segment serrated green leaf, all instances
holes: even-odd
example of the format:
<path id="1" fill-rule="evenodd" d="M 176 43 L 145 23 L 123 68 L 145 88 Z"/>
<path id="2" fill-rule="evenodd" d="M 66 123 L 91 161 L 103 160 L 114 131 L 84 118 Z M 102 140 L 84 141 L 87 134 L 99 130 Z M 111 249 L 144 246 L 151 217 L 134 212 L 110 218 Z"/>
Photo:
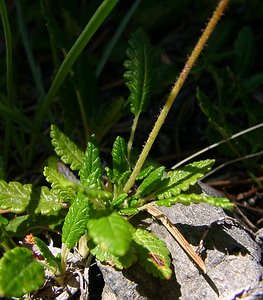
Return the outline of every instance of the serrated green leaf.
<path id="1" fill-rule="evenodd" d="M 90 210 L 91 210 L 89 201 L 88 200 L 86 195 L 82 193 L 79 193 L 70 208 L 65 220 L 62 230 L 62 242 L 65 243 L 67 248 L 70 249 L 77 243 L 81 236 L 85 233 L 86 229 L 86 225 L 90 216 Z"/>
<path id="2" fill-rule="evenodd" d="M 189 189 L 189 187 L 193 185 L 201 178 L 210 170 L 215 161 L 210 159 L 201 161 L 194 162 L 183 167 L 183 168 L 168 172 L 165 178 L 168 180 L 166 184 L 159 191 L 156 198 L 161 199 L 170 198 L 177 195 L 181 193 L 181 191 L 185 191 Z"/>
<path id="3" fill-rule="evenodd" d="M 36 290 L 44 283 L 45 279 L 44 274 L 44 270 L 43 266 L 39 263 L 33 260 L 32 252 L 27 249 L 18 247 L 13 249 L 6 252 L 0 261 L 0 294 L 7 297 L 19 297 L 25 294 Z"/>
<path id="4" fill-rule="evenodd" d="M 46 215 L 57 214 L 60 209 L 62 208 L 62 204 L 58 197 L 51 192 L 47 187 L 36 188 L 32 188 L 32 184 L 27 184 L 23 185 L 18 182 L 10 182 L 0 181 L 0 205 L 1 209 L 9 209 L 15 213 L 21 213 L 26 211 L 27 209 L 32 211 L 33 208 L 34 213 L 40 213 Z"/>
<path id="5" fill-rule="evenodd" d="M 97 145 L 95 141 L 95 137 L 93 136 L 89 142 L 87 148 L 82 166 L 79 173 L 80 176 L 80 180 L 82 184 L 90 188 L 95 188 L 93 189 L 101 190 L 102 186 L 102 168 L 100 159 L 99 154 L 99 150 Z"/>
<path id="6" fill-rule="evenodd" d="M 76 185 L 71 181 L 66 178 L 59 172 L 55 169 L 51 167 L 45 167 L 43 173 L 49 183 L 51 183 L 52 190 L 61 198 L 63 202 L 72 202 L 75 198 L 77 194 L 77 192 Z"/>
<path id="7" fill-rule="evenodd" d="M 37 237 L 33 237 L 34 241 L 38 247 L 42 255 L 45 259 L 48 265 L 52 267 L 53 270 L 54 268 L 54 273 L 59 272 L 60 270 L 60 260 L 57 259 L 51 252 L 48 247 L 42 240 Z"/>
<path id="8" fill-rule="evenodd" d="M 36 208 L 35 207 L 35 212 L 36 214 L 49 215 L 57 215 L 59 211 L 63 208 L 63 204 L 61 200 L 57 195 L 52 192 L 53 191 L 48 188 L 49 187 L 43 186 L 39 188 L 34 188 L 31 197 L 31 201 L 34 202 L 38 202 L 38 204 Z M 30 203 L 29 209 L 32 204 Z"/>
<path id="9" fill-rule="evenodd" d="M 155 167 L 151 165 L 147 167 L 142 169 L 136 177 L 136 180 L 142 180 L 148 176 L 155 168 Z"/>
<path id="10" fill-rule="evenodd" d="M 157 188 L 159 187 L 162 182 L 162 178 L 165 170 L 165 167 L 161 166 L 163 167 L 160 167 L 151 172 L 143 181 L 138 188 L 137 194 L 143 197 L 143 196 L 148 195 L 152 192 Z"/>
<path id="11" fill-rule="evenodd" d="M 133 228 L 128 221 L 116 213 L 114 211 L 112 214 L 96 219 L 90 219 L 87 224 L 88 228 L 88 233 L 91 238 L 96 245 L 100 245 L 101 249 L 105 251 L 109 252 L 116 256 L 124 256 L 127 252 L 130 246 L 131 241 L 132 237 Z"/>
<path id="12" fill-rule="evenodd" d="M 12 212 L 16 213 L 20 213 L 24 212 L 29 204 L 31 197 L 32 190 L 32 186 L 31 184 L 27 184 L 23 185 L 21 183 L 17 182 L 11 182 L 7 183 L 7 182 L 1 180 L 0 183 L 0 208 L 3 209 L 11 209 Z"/>
<path id="13" fill-rule="evenodd" d="M 166 246 L 164 242 L 154 235 L 146 230 L 140 228 L 135 231 L 133 235 L 133 239 L 135 243 L 138 254 L 138 258 L 141 265 L 145 267 L 147 271 L 156 277 L 163 279 L 170 279 L 172 274 L 172 270 L 170 268 L 171 261 L 169 255 L 169 251 Z"/>
<path id="14" fill-rule="evenodd" d="M 56 153 L 61 159 L 65 164 L 69 164 L 71 169 L 74 170 L 80 170 L 83 164 L 85 154 L 78 148 L 74 142 L 70 140 L 67 136 L 60 131 L 56 126 L 52 124 L 51 127 L 51 133 L 50 131 L 51 141 L 53 146 Z"/>
<path id="15" fill-rule="evenodd" d="M 253 62 L 254 54 L 255 39 L 252 31 L 250 27 L 248 26 L 242 28 L 239 32 L 237 37 L 234 43 L 235 54 L 236 58 L 235 62 L 236 72 L 241 75 L 243 75 L 247 72 L 248 72 L 251 67 Z"/>
<path id="16" fill-rule="evenodd" d="M 113 208 L 119 207 L 124 201 L 128 199 L 128 195 L 125 193 L 119 195 L 114 199 L 113 200 L 111 204 Z"/>
<path id="17" fill-rule="evenodd" d="M 119 212 L 119 214 L 127 216 L 131 216 L 135 215 L 140 212 L 139 209 L 135 208 L 124 208 L 126 209 L 121 209 L 117 212 Z"/>
<path id="18" fill-rule="evenodd" d="M 129 99 L 131 106 L 131 111 L 135 116 L 139 114 L 146 109 L 155 83 L 154 81 L 155 77 L 155 66 L 156 58 L 155 54 L 154 49 L 151 45 L 147 36 L 141 29 L 140 29 L 134 33 L 129 42 L 129 47 L 127 50 L 127 54 L 128 60 L 125 61 L 124 65 L 127 70 L 124 74 L 124 78 L 127 85 L 130 91 Z"/>
<path id="19" fill-rule="evenodd" d="M 91 254 L 95 256 L 99 261 L 104 262 L 105 262 L 113 267 L 117 268 L 121 270 L 130 267 L 137 259 L 137 257 L 135 253 L 135 249 L 131 246 L 128 251 L 125 255 L 120 257 L 116 256 L 109 252 L 104 250 L 102 250 L 100 245 L 96 245 L 91 241 L 89 241 L 88 244 Z"/>
<path id="20" fill-rule="evenodd" d="M 127 156 L 127 144 L 123 138 L 118 136 L 115 141 L 113 145 L 112 153 L 113 173 L 114 178 L 117 178 L 122 174 L 129 170 L 129 164 Z"/>
<path id="21" fill-rule="evenodd" d="M 232 210 L 234 206 L 234 204 L 230 202 L 230 200 L 226 198 L 216 197 L 209 197 L 204 195 L 194 194 L 180 194 L 178 196 L 166 199 L 155 201 L 156 204 L 160 206 L 164 206 L 169 207 L 175 204 L 176 203 L 181 203 L 184 205 L 188 205 L 191 203 L 199 203 L 204 202 L 208 203 L 212 205 L 221 207 L 224 209 Z"/>

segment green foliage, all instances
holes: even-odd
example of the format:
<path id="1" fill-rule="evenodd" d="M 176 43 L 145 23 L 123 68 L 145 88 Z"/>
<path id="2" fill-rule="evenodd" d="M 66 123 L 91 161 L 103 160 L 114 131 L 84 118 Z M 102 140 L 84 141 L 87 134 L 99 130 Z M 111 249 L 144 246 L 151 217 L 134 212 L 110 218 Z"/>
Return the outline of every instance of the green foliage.
<path id="1" fill-rule="evenodd" d="M 91 252 L 99 261 L 104 262 L 120 270 L 128 268 L 137 260 L 137 257 L 135 252 L 135 248 L 131 247 L 129 249 L 124 256 L 116 256 L 109 252 L 104 249 L 99 245 L 94 246 L 94 243 L 91 241 L 89 241 L 88 244 L 89 247 Z"/>
<path id="2" fill-rule="evenodd" d="M 178 195 L 183 191 L 188 191 L 189 187 L 195 185 L 198 180 L 203 177 L 205 173 L 209 171 L 214 163 L 214 160 L 205 160 L 203 161 L 195 162 L 187 165 L 180 169 L 168 172 L 164 179 L 167 180 L 165 184 L 158 192 L 158 199 L 170 198 L 170 197 Z"/>
<path id="3" fill-rule="evenodd" d="M 263 78 L 261 70 L 255 72 L 256 52 L 256 39 L 255 34 L 250 26 L 245 26 L 240 28 L 235 37 L 231 37 L 231 42 L 228 43 L 228 49 L 222 54 L 222 44 L 216 41 L 207 49 L 205 57 L 200 64 L 201 69 L 205 70 L 208 74 L 209 79 L 209 86 L 215 86 L 215 90 L 212 95 L 203 83 L 197 90 L 196 96 L 200 107 L 207 118 L 208 122 L 208 128 L 207 135 L 212 142 L 227 138 L 244 129 L 263 122 L 262 111 L 262 105 L 258 99 L 259 88 L 263 83 Z M 262 133 L 259 129 L 254 132 L 218 148 L 225 154 L 236 157 L 254 153 L 262 149 L 262 145 L 260 141 Z M 229 39 L 232 31 L 231 23 L 227 23 L 224 27 L 219 28 L 218 36 L 223 36 L 221 43 Z M 221 53 L 216 55 L 215 53 Z"/>
<path id="4" fill-rule="evenodd" d="M 56 153 L 61 159 L 65 164 L 70 164 L 71 169 L 74 170 L 80 170 L 83 164 L 84 158 L 84 153 L 64 134 L 54 125 L 53 126 L 52 124 L 50 133 L 51 139 L 52 144 Z"/>
<path id="5" fill-rule="evenodd" d="M 44 273 L 44 267 L 33 259 L 31 251 L 24 248 L 17 247 L 13 249 L 6 252 L 0 261 L 0 293 L 2 296 L 13 297 L 19 297 L 27 293 L 37 290 L 43 284 L 45 280 Z"/>
<path id="6" fill-rule="evenodd" d="M 74 10 L 70 9 L 72 3 L 65 1 L 63 11 L 63 17 L 57 20 L 54 13 L 56 2 L 41 1 L 42 15 L 47 23 L 53 60 L 56 72 L 50 88 L 46 95 L 31 51 L 26 51 L 39 97 L 34 114 L 33 122 L 18 108 L 9 101 L 12 97 L 1 95 L 0 114 L 10 122 L 6 139 L 5 154 L 6 159 L 10 143 L 9 139 L 11 134 L 25 162 L 32 160 L 34 146 L 37 145 L 39 133 L 44 119 L 58 121 L 49 108 L 55 97 L 62 108 L 67 136 L 57 126 L 51 125 L 51 142 L 58 157 L 49 159 L 43 173 L 50 186 L 36 187 L 30 184 L 0 181 L 0 209 L 8 209 L 12 214 L 7 219 L 0 216 L 0 242 L 5 253 L 0 262 L 0 294 L 7 297 L 19 297 L 37 289 L 44 283 L 44 277 L 49 281 L 61 275 L 62 287 L 66 269 L 70 273 L 73 268 L 67 266 L 70 251 L 82 255 L 83 261 L 88 256 L 80 250 L 82 244 L 97 259 L 120 269 L 128 268 L 137 260 L 150 274 L 163 279 L 170 279 L 172 274 L 169 252 L 164 242 L 146 230 L 132 226 L 130 219 L 144 209 L 144 205 L 150 203 L 169 206 L 179 202 L 185 204 L 205 202 L 228 209 L 234 207 L 226 198 L 214 198 L 192 193 L 191 187 L 211 169 L 215 160 L 205 160 L 192 163 L 180 169 L 166 172 L 165 166 L 157 166 L 152 163 L 144 166 L 136 176 L 135 183 L 128 192 L 124 188 L 133 170 L 134 164 L 131 151 L 133 137 L 140 113 L 146 111 L 150 100 L 159 85 L 160 78 L 167 83 L 165 68 L 157 66 L 157 52 L 152 46 L 146 33 L 141 29 L 132 34 L 128 47 L 124 78 L 130 92 L 127 102 L 123 97 L 117 97 L 104 103 L 97 101 L 97 77 L 100 73 L 102 62 L 100 62 L 95 77 L 93 64 L 99 61 L 95 54 L 88 58 L 85 53 L 80 55 L 84 48 L 115 6 L 118 0 L 104 0 L 99 7 L 83 12 L 85 22 L 74 18 Z M 107 165 L 101 158 L 99 145 L 110 128 L 122 115 L 126 105 L 130 103 L 130 110 L 134 117 L 134 123 L 129 144 L 120 135 L 115 139 L 112 149 L 112 165 Z M 29 250 L 16 247 L 16 238 L 24 237 L 31 230 L 38 235 L 49 231 L 58 232 L 61 237 L 61 249 L 58 256 L 53 255 L 50 249 L 38 236 L 33 238 L 44 259 L 42 263 L 48 271 L 38 262 L 34 260 Z M 252 59 L 250 52 L 253 46 L 253 34 L 249 28 L 243 28 L 234 43 L 236 67 L 242 63 L 238 76 L 238 80 L 248 72 Z M 74 124 L 81 120 L 88 142 L 85 152 L 70 139 L 78 130 Z M 218 127 L 218 116 L 203 93 L 197 92 L 200 103 L 214 125 Z M 263 77 L 261 73 L 241 85 L 248 91 L 260 86 Z M 18 16 L 26 50 L 31 50 L 26 30 L 23 24 L 23 12 L 20 6 Z M 24 131 L 17 134 L 13 123 L 21 125 Z M 9 74 L 7 94 L 12 94 L 10 72 Z M 24 154 L 25 145 L 28 140 L 29 155 Z M 5 176 L 0 162 L 0 179 Z M 217 73 L 214 78 L 221 89 L 219 78 Z M 5 9 L 4 2 L 0 0 L 2 14 Z M 222 125 L 221 135 L 225 135 L 227 131 Z M 5 15 L 4 28 L 9 25 Z M 91 16 L 90 21 L 86 24 L 87 15 Z M 64 83 L 65 90 L 60 89 Z M 249 45 L 244 44 L 247 38 Z M 56 236 L 56 243 L 60 241 Z"/>
<path id="7" fill-rule="evenodd" d="M 139 114 L 146 109 L 148 103 L 155 83 L 156 54 L 154 49 L 151 45 L 149 40 L 147 36 L 143 30 L 140 29 L 134 33 L 129 42 L 129 47 L 127 50 L 127 57 L 130 59 L 125 61 L 124 65 L 127 70 L 124 74 L 124 77 L 127 85 L 130 91 L 129 101 L 131 106 L 131 111 L 135 116 Z"/>
<path id="8" fill-rule="evenodd" d="M 11 209 L 12 212 L 19 213 L 24 212 L 29 204 L 31 192 L 32 192 L 32 185 L 30 184 L 22 185 L 21 183 L 17 182 L 12 182 L 8 183 L 4 181 L 0 181 L 0 184 L 1 204 L 0 204 L 2 209 Z"/>
<path id="9" fill-rule="evenodd" d="M 112 154 L 113 174 L 113 180 L 119 178 L 121 175 L 122 174 L 129 170 L 129 163 L 127 155 L 127 144 L 123 138 L 119 137 L 117 137 L 113 145 Z"/>
<path id="10" fill-rule="evenodd" d="M 80 180 L 82 184 L 90 188 L 93 188 L 99 190 L 101 189 L 101 182 L 102 176 L 101 163 L 99 155 L 99 151 L 98 147 L 95 142 L 95 137 L 92 137 L 88 144 L 87 149 L 83 163 L 79 173 L 80 177 Z"/>
<path id="11" fill-rule="evenodd" d="M 9 209 L 15 213 L 21 213 L 27 210 L 32 210 L 32 206 L 36 214 L 41 213 L 39 214 L 48 215 L 56 214 L 62 207 L 61 201 L 57 197 L 48 187 L 43 186 L 40 188 L 32 188 L 32 184 L 27 184 L 23 185 L 18 182 L 12 182 L 8 183 L 4 181 L 0 181 L 0 192 L 1 196 L 0 205 L 2 209 Z"/>
<path id="12" fill-rule="evenodd" d="M 53 271 L 55 275 L 58 272 L 59 275 L 61 267 L 60 264 L 60 260 L 53 255 L 47 246 L 45 242 L 44 242 L 40 239 L 36 237 L 34 237 L 34 241 L 38 247 L 42 255 L 45 259 L 47 263 Z"/>
<path id="13" fill-rule="evenodd" d="M 61 275 L 66 268 L 68 254 L 73 247 L 80 247 L 83 242 L 85 246 L 98 259 L 108 263 L 120 269 L 127 268 L 137 260 L 154 276 L 168 280 L 171 276 L 169 252 L 163 241 L 145 230 L 134 228 L 127 219 L 127 216 L 132 216 L 140 212 L 142 205 L 151 202 L 161 205 L 170 206 L 179 202 L 185 204 L 205 202 L 228 209 L 232 209 L 232 204 L 226 198 L 212 198 L 197 194 L 186 193 L 204 174 L 210 170 L 215 160 L 205 160 L 189 164 L 181 169 L 165 172 L 165 167 L 148 166 L 141 171 L 136 180 L 136 188 L 128 194 L 123 192 L 124 185 L 131 171 L 129 161 L 127 157 L 127 145 L 122 137 L 117 137 L 114 143 L 112 153 L 112 169 L 106 167 L 108 176 L 103 179 L 104 172 L 100 159 L 99 149 L 93 136 L 88 143 L 85 155 L 79 150 L 77 146 L 55 127 L 52 126 L 52 140 L 58 155 L 74 170 L 79 170 L 80 181 L 72 176 L 68 170 L 61 167 L 56 159 L 49 159 L 49 166 L 43 168 L 47 181 L 51 183 L 51 190 L 44 186 L 40 188 L 32 188 L 32 185 L 23 185 L 14 182 L 8 183 L 1 181 L 1 192 L 4 196 L 0 207 L 20 213 L 28 211 L 32 214 L 15 218 L 17 222 L 10 221 L 9 225 L 4 222 L 2 243 L 8 246 L 10 242 L 6 237 L 6 232 L 13 232 L 17 234 L 22 224 L 29 221 L 31 227 L 38 215 L 59 215 L 63 202 L 70 206 L 62 227 L 62 243 L 61 262 L 52 254 L 47 246 L 39 239 L 35 237 L 35 242 L 46 261 L 47 267 L 53 274 L 54 278 Z"/>
<path id="14" fill-rule="evenodd" d="M 87 224 L 89 234 L 95 244 L 99 245 L 102 250 L 108 252 L 112 253 L 114 255 L 119 256 L 123 256 L 128 252 L 129 248 L 132 238 L 133 228 L 130 223 L 116 213 L 112 213 L 112 214 L 95 219 L 90 219 Z"/>
<path id="15" fill-rule="evenodd" d="M 172 271 L 170 268 L 171 261 L 169 256 L 169 252 L 164 242 L 162 241 L 154 235 L 147 231 L 139 228 L 133 235 L 133 238 L 135 242 L 136 248 L 139 254 L 139 261 L 146 269 L 150 273 L 157 277 L 164 279 L 168 279 L 172 276 Z"/>
<path id="16" fill-rule="evenodd" d="M 223 198 L 217 197 L 209 197 L 204 195 L 194 194 L 181 194 L 174 197 L 161 200 L 155 201 L 156 204 L 160 206 L 165 206 L 169 207 L 175 204 L 176 203 L 181 203 L 184 205 L 188 205 L 192 203 L 199 203 L 204 202 L 208 203 L 212 205 L 221 207 L 224 209 L 232 210 L 233 209 L 233 205 L 228 199 L 221 197 Z"/>
<path id="17" fill-rule="evenodd" d="M 87 224 L 88 219 L 89 221 L 90 213 L 90 209 L 88 200 L 86 195 L 81 193 L 79 193 L 70 208 L 65 220 L 62 230 L 62 242 L 66 244 L 67 248 L 71 249 L 78 241 L 80 238 L 85 232 Z"/>
<path id="18" fill-rule="evenodd" d="M 143 197 L 144 196 L 150 194 L 162 185 L 162 178 L 164 174 L 165 168 L 166 167 L 161 167 L 157 168 L 148 175 L 143 181 L 138 188 L 137 194 Z"/>

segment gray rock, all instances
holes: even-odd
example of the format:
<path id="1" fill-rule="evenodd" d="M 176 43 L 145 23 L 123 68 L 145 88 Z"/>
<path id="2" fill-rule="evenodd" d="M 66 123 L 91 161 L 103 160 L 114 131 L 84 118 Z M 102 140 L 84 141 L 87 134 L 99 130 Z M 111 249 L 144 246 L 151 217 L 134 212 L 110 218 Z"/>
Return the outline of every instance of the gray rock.
<path id="1" fill-rule="evenodd" d="M 206 264 L 207 270 L 207 274 L 202 274 L 165 228 L 158 220 L 153 220 L 148 228 L 165 242 L 170 251 L 175 275 L 171 280 L 166 281 L 154 278 L 150 275 L 138 264 L 123 272 L 117 271 L 111 267 L 99 264 L 105 280 L 105 285 L 102 299 L 114 299 L 123 300 L 138 299 L 142 300 L 150 299 L 209 300 L 216 299 L 225 300 L 238 299 L 235 297 L 248 297 L 240 299 L 263 299 L 262 281 L 263 268 L 260 262 L 262 253 L 260 247 L 244 229 L 233 226 L 225 227 L 221 225 L 213 226 L 210 230 L 204 241 L 205 250 L 203 251 L 202 256 Z M 208 226 L 226 215 L 222 209 L 205 204 L 185 206 L 178 204 L 170 208 L 162 207 L 160 209 L 176 226 L 188 241 L 196 249 L 204 232 Z"/>

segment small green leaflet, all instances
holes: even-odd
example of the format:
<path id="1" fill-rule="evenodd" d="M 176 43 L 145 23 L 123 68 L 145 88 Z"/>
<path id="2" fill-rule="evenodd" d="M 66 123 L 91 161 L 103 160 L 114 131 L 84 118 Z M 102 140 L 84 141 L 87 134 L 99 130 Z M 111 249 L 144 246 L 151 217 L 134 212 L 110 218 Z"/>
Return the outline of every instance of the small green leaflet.
<path id="1" fill-rule="evenodd" d="M 91 238 L 96 245 L 100 245 L 102 251 L 106 251 L 111 253 L 116 256 L 124 256 L 129 249 L 132 238 L 132 233 L 134 229 L 127 220 L 122 217 L 114 212 L 112 214 L 96 219 L 90 219 L 87 224 L 88 228 L 88 233 Z"/>
<path id="2" fill-rule="evenodd" d="M 156 277 L 163 279 L 170 279 L 172 274 L 172 270 L 170 268 L 171 261 L 169 256 L 169 252 L 164 242 L 154 235 L 146 230 L 138 228 L 133 235 L 133 239 L 136 245 L 136 249 L 138 253 L 138 258 L 141 265 L 145 267 L 147 271 Z"/>
<path id="3" fill-rule="evenodd" d="M 90 216 L 90 204 L 88 200 L 86 195 L 82 193 L 79 193 L 71 206 L 67 215 L 66 216 L 65 221 L 63 225 L 62 232 L 62 241 L 66 246 L 69 250 L 70 249 L 75 246 L 75 245 L 79 240 L 81 236 L 85 233 L 86 229 L 86 225 Z"/>
<path id="4" fill-rule="evenodd" d="M 44 272 L 44 267 L 39 263 L 33 260 L 32 253 L 30 250 L 23 248 L 17 247 L 13 249 L 6 252 L 0 261 L 0 294 L 7 297 L 20 297 L 27 293 L 31 292 L 38 289 L 45 281 Z"/>
<path id="5" fill-rule="evenodd" d="M 82 184 L 90 188 L 95 188 L 93 189 L 101 190 L 102 188 L 102 168 L 100 159 L 99 154 L 99 150 L 97 145 L 95 141 L 95 137 L 93 135 L 88 143 L 87 149 L 85 155 L 82 166 L 79 173 L 80 177 L 80 180 Z"/>
<path id="6" fill-rule="evenodd" d="M 181 194 L 174 197 L 156 201 L 154 202 L 159 206 L 164 206 L 169 207 L 175 204 L 176 203 L 181 203 L 184 205 L 188 205 L 192 203 L 199 203 L 204 202 L 208 203 L 212 205 L 221 207 L 224 209 L 232 210 L 234 206 L 234 204 L 232 203 L 226 198 L 209 197 L 204 195 L 194 194 Z"/>
<path id="7" fill-rule="evenodd" d="M 190 186 L 194 185 L 197 181 L 199 179 L 203 177 L 205 173 L 209 171 L 214 163 L 214 160 L 209 159 L 202 161 L 194 162 L 183 167 L 183 168 L 168 172 L 165 178 L 168 180 L 166 184 L 159 191 L 157 195 L 158 199 L 164 199 L 179 195 L 183 191 L 188 190 Z"/>
<path id="8" fill-rule="evenodd" d="M 59 275 L 60 269 L 60 259 L 56 258 L 51 252 L 46 244 L 40 239 L 37 237 L 33 237 L 34 241 L 38 247 L 42 255 L 45 259 L 48 265 L 53 269 L 55 274 L 58 272 Z"/>
<path id="9" fill-rule="evenodd" d="M 143 196 L 148 195 L 160 186 L 165 169 L 165 167 L 161 166 L 163 167 L 160 167 L 151 172 L 143 181 L 138 188 L 137 194 L 143 197 Z"/>
<path id="10" fill-rule="evenodd" d="M 129 164 L 127 156 L 127 144 L 123 138 L 118 136 L 115 141 L 113 145 L 112 153 L 113 173 L 114 178 L 117 178 L 122 174 L 129 170 Z"/>
<path id="11" fill-rule="evenodd" d="M 84 153 L 78 148 L 74 142 L 73 142 L 54 125 L 52 123 L 51 128 L 51 133 L 50 131 L 51 141 L 53 146 L 56 153 L 61 159 L 65 164 L 69 164 L 71 169 L 74 170 L 79 170 L 82 166 L 84 158 Z"/>
<path id="12" fill-rule="evenodd" d="M 143 30 L 139 29 L 134 33 L 129 42 L 129 47 L 127 50 L 127 54 L 128 60 L 124 61 L 124 66 L 127 70 L 124 74 L 124 78 L 128 87 L 130 91 L 129 101 L 131 105 L 131 111 L 135 116 L 139 114 L 146 109 L 151 95 L 151 92 L 154 86 L 155 82 L 155 70 L 156 58 L 155 54 L 154 49 L 151 45 L 147 36 Z"/>
<path id="13" fill-rule="evenodd" d="M 109 252 L 104 250 L 102 250 L 100 245 L 95 246 L 93 242 L 89 240 L 88 245 L 88 246 L 92 255 L 94 255 L 99 261 L 104 262 L 105 262 L 110 265 L 110 266 L 115 267 L 121 270 L 130 267 L 137 259 L 137 257 L 135 253 L 135 249 L 132 247 L 130 247 L 127 253 L 123 256 L 116 256 Z"/>
<path id="14" fill-rule="evenodd" d="M 53 191 L 63 199 L 63 202 L 72 202 L 75 198 L 77 193 L 76 184 L 66 178 L 60 173 L 55 169 L 51 167 L 45 167 L 43 173 L 49 183 L 51 183 L 52 189 Z"/>

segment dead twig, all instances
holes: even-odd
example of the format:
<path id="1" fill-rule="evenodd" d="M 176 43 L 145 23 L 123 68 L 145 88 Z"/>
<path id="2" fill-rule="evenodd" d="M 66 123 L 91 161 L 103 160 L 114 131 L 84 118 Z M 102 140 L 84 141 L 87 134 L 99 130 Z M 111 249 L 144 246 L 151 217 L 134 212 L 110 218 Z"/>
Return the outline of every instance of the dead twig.
<path id="1" fill-rule="evenodd" d="M 157 219 L 161 221 L 161 222 L 171 234 L 179 244 L 184 250 L 193 260 L 204 273 L 206 274 L 207 270 L 204 262 L 200 256 L 195 252 L 191 246 L 180 232 L 172 223 L 168 218 L 168 217 L 163 214 L 155 205 L 151 203 L 144 206 L 140 208 L 145 210 L 150 214 Z"/>

